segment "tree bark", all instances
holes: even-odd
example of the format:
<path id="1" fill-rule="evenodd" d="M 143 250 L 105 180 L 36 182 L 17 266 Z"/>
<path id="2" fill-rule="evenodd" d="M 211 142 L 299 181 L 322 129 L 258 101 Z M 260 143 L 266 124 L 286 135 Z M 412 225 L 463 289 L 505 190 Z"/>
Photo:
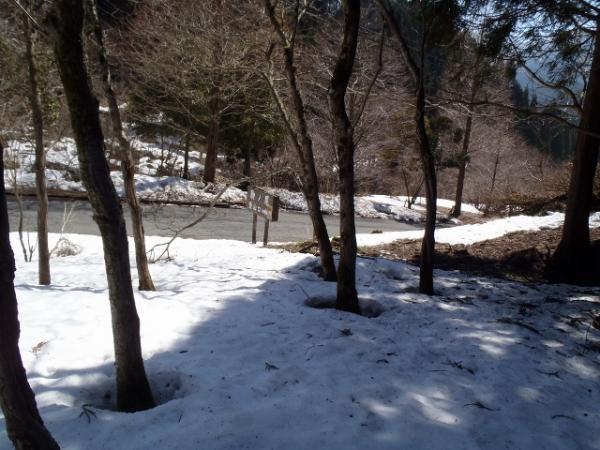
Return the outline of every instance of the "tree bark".
<path id="1" fill-rule="evenodd" d="M 98 102 L 92 93 L 84 62 L 82 43 L 83 2 L 76 0 L 56 0 L 48 17 L 48 21 L 54 40 L 54 50 L 70 113 L 71 123 L 77 147 L 82 180 L 87 191 L 102 238 L 111 310 L 117 381 L 117 406 L 120 411 L 133 412 L 154 407 L 154 402 L 145 371 L 141 351 L 139 321 L 132 289 L 126 229 L 120 203 L 110 176 L 104 150 L 104 140 L 100 124 Z"/>
<path id="2" fill-rule="evenodd" d="M 333 256 L 333 251 L 326 226 L 321 209 L 321 205 L 318 188 L 318 179 L 315 166 L 312 145 L 312 141 L 305 130 L 306 133 L 302 139 L 302 145 L 304 157 L 304 163 L 302 164 L 304 177 L 303 191 L 307 204 L 315 236 L 316 236 L 320 255 L 320 259 L 323 272 L 323 278 L 327 281 L 336 281 L 336 271 Z M 305 126 L 303 111 L 302 113 L 302 120 Z"/>
<path id="3" fill-rule="evenodd" d="M 1 157 L 0 162 L 0 405 L 5 418 L 7 433 L 16 449 L 31 450 L 54 450 L 60 448 L 46 428 L 38 411 L 34 394 L 28 382 L 18 346 L 20 331 L 17 302 L 14 286 L 15 261 L 12 249 L 10 245 L 8 214 L 5 194 L 4 179 L 3 147 L 0 142 Z"/>
<path id="4" fill-rule="evenodd" d="M 218 144 L 220 128 L 220 118 L 218 94 L 217 92 L 210 101 L 209 106 L 210 114 L 209 123 L 206 141 L 206 155 L 205 159 L 203 179 L 205 183 L 214 183 L 216 174 L 216 167 L 218 151 Z"/>
<path id="5" fill-rule="evenodd" d="M 43 137 L 43 116 L 40 104 L 39 91 L 37 80 L 37 72 L 34 60 L 30 21 L 26 13 L 22 11 L 23 36 L 25 44 L 25 57 L 28 69 L 29 97 L 34 134 L 35 150 L 35 160 L 34 164 L 37 207 L 37 236 L 38 258 L 38 280 L 40 285 L 47 285 L 51 284 L 50 263 L 50 254 L 48 240 L 48 201 L 45 172 L 46 161 Z"/>
<path id="6" fill-rule="evenodd" d="M 265 8 L 269 19 L 280 38 L 284 60 L 284 69 L 286 74 L 292 114 L 295 121 L 295 130 L 290 130 L 290 136 L 300 162 L 303 177 L 302 190 L 306 200 L 315 236 L 318 244 L 324 280 L 331 281 L 336 281 L 336 271 L 333 256 L 333 252 L 326 225 L 323 218 L 320 200 L 318 179 L 314 159 L 313 144 L 309 134 L 305 116 L 305 109 L 296 76 L 296 68 L 294 64 L 294 47 L 285 37 L 276 17 L 275 7 L 270 0 L 264 0 Z"/>
<path id="7" fill-rule="evenodd" d="M 376 0 L 379 8 L 399 43 L 399 50 L 409 70 L 415 89 L 415 114 L 414 118 L 416 131 L 417 150 L 420 156 L 424 178 L 427 199 L 425 230 L 421 248 L 419 292 L 429 295 L 434 294 L 433 275 L 435 248 L 435 239 L 434 237 L 437 211 L 437 181 L 434 157 L 426 130 L 425 115 L 425 104 L 424 65 L 425 41 L 420 42 L 420 62 L 413 57 L 410 47 L 402 32 L 400 25 L 394 16 L 394 12 L 390 7 L 389 3 L 383 0 Z"/>
<path id="8" fill-rule="evenodd" d="M 457 184 L 455 196 L 455 203 L 451 213 L 452 217 L 459 217 L 462 212 L 462 201 L 467 164 L 469 152 L 471 134 L 472 134 L 473 117 L 474 113 L 472 106 L 468 113 L 465 125 L 465 132 L 462 143 L 461 152 L 459 155 L 459 170 L 457 178 Z M 473 103 L 477 92 L 476 81 L 473 81 L 473 85 L 471 95 L 471 103 Z"/>
<path id="9" fill-rule="evenodd" d="M 464 183 L 466 175 L 466 160 L 459 160 L 459 169 L 457 177 L 457 183 L 455 195 L 455 201 L 454 206 L 451 212 L 451 216 L 457 218 L 462 214 L 462 200 L 464 188 Z"/>
<path id="10" fill-rule="evenodd" d="M 124 135 L 121 117 L 115 92 L 112 87 L 110 69 L 108 64 L 103 32 L 98 15 L 96 0 L 87 0 L 88 14 L 92 29 L 97 61 L 100 73 L 103 91 L 108 104 L 113 134 L 119 145 L 119 154 L 121 161 L 121 167 L 124 183 L 125 195 L 131 216 L 136 257 L 136 264 L 139 282 L 139 290 L 154 291 L 155 287 L 150 274 L 145 242 L 145 235 L 143 223 L 143 209 L 137 196 L 135 185 L 135 167 L 131 147 L 129 142 Z"/>
<path id="11" fill-rule="evenodd" d="M 416 96 L 416 107 L 415 118 L 417 134 L 417 141 L 424 174 L 425 187 L 426 193 L 426 214 L 425 229 L 421 247 L 420 268 L 419 291 L 430 296 L 434 293 L 433 276 L 435 249 L 435 240 L 434 236 L 435 230 L 437 211 L 437 181 L 434 157 L 431 151 L 429 139 L 427 135 L 425 121 L 425 101 L 424 84 L 421 76 Z"/>
<path id="12" fill-rule="evenodd" d="M 462 212 L 462 200 L 469 152 L 475 106 L 472 106 L 469 109 L 467 116 L 461 151 L 459 155 L 459 170 L 457 178 L 457 185 L 455 195 L 455 204 L 451 212 L 451 217 L 459 217 Z M 470 103 L 473 105 L 480 89 L 482 85 L 482 76 L 479 71 L 483 56 L 481 44 L 477 49 L 477 55 L 473 67 L 473 78 L 471 86 L 470 99 Z"/>
<path id="13" fill-rule="evenodd" d="M 184 140 L 184 162 L 182 178 L 186 180 L 189 180 L 189 161 L 190 139 L 190 134 L 186 133 Z"/>
<path id="14" fill-rule="evenodd" d="M 358 37 L 360 17 L 360 0 L 343 0 L 344 18 L 344 35 L 341 49 L 336 62 L 331 80 L 331 85 L 328 92 L 336 150 L 338 154 L 340 203 L 340 228 L 341 244 L 337 275 L 337 285 L 336 308 L 342 310 L 360 314 L 360 309 L 356 287 L 356 258 L 357 250 L 354 199 L 354 153 L 355 147 L 353 126 L 348 117 L 345 102 L 345 98 L 349 81 L 352 74 L 356 52 Z"/>
<path id="15" fill-rule="evenodd" d="M 597 165 L 600 139 L 587 133 L 600 134 L 600 19 L 596 26 L 595 46 L 583 108 L 583 113 L 578 134 L 570 182 L 562 236 L 561 240 L 550 262 L 549 271 L 553 277 L 562 281 L 577 282 L 598 281 L 600 277 L 600 262 L 595 261 L 590 239 L 589 224 L 594 179 Z"/>
<path id="16" fill-rule="evenodd" d="M 250 181 L 248 181 L 252 175 L 252 150 L 249 145 L 246 145 L 243 150 L 244 156 L 243 175 L 247 180 L 240 184 L 239 188 L 246 192 L 250 185 Z"/>

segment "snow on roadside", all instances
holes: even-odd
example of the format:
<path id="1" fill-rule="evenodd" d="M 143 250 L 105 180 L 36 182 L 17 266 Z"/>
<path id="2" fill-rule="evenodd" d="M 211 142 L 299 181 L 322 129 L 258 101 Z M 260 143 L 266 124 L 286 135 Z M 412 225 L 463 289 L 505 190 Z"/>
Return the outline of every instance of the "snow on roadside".
<path id="1" fill-rule="evenodd" d="M 486 240 L 497 238 L 515 231 L 536 231 L 542 229 L 552 229 L 561 227 L 565 218 L 563 213 L 554 212 L 544 216 L 515 216 L 493 220 L 484 223 L 459 226 L 448 228 L 437 228 L 435 232 L 436 242 L 445 243 L 452 245 L 461 244 L 467 245 Z M 357 244 L 361 246 L 369 246 L 389 243 L 401 239 L 422 239 L 424 230 L 415 230 L 413 231 L 389 232 L 378 234 L 357 234 Z M 590 227 L 600 227 L 600 212 L 590 215 Z"/>
<path id="2" fill-rule="evenodd" d="M 418 223 L 423 221 L 422 208 L 408 209 L 403 203 L 402 197 L 392 197 L 380 195 L 375 196 L 355 196 L 355 209 L 356 215 L 366 218 L 377 218 L 392 219 L 403 222 L 412 223 Z M 302 193 L 298 192 L 292 192 L 284 189 L 276 188 L 269 188 L 266 190 L 274 195 L 279 196 L 282 207 L 292 210 L 299 211 L 308 211 L 306 202 Z M 321 210 L 328 214 L 339 214 L 340 210 L 339 196 L 328 194 L 320 194 Z"/>
<path id="3" fill-rule="evenodd" d="M 183 167 L 183 156 L 178 151 L 161 148 L 159 145 L 141 141 L 132 136 L 131 144 L 140 154 L 138 173 L 136 177 L 136 189 L 141 198 L 145 200 L 172 202 L 210 202 L 224 185 L 211 186 L 207 188 L 203 182 L 186 180 L 173 176 L 159 176 L 162 167 L 172 167 L 177 171 Z M 421 223 L 424 219 L 424 199 L 420 197 L 416 199 L 416 204 L 410 209 L 406 207 L 406 197 L 400 196 L 369 195 L 355 197 L 355 212 L 359 217 L 391 219 L 407 223 Z M 50 167 L 47 171 L 48 188 L 53 190 L 83 192 L 84 188 L 77 178 L 78 162 L 76 148 L 73 139 L 63 138 L 51 146 L 47 152 L 47 160 Z M 7 148 L 17 155 L 19 166 L 16 170 L 18 186 L 31 189 L 35 188 L 35 178 L 31 168 L 34 160 L 34 152 L 31 144 L 17 141 L 9 141 Z M 281 207 L 285 209 L 304 212 L 308 211 L 306 202 L 302 193 L 268 187 L 268 191 L 280 197 Z M 321 206 L 322 211 L 327 214 L 339 214 L 340 209 L 339 196 L 328 194 L 320 194 Z M 229 187 L 221 198 L 222 203 L 243 204 L 246 200 L 246 193 L 235 187 Z M 203 156 L 194 150 L 190 155 L 189 171 L 192 176 L 197 176 L 204 168 L 199 162 Z M 122 178 L 120 171 L 112 171 L 111 176 L 119 194 L 123 197 Z M 7 169 L 5 173 L 5 184 L 7 188 L 13 188 L 15 171 Z M 450 208 L 454 202 L 439 198 L 438 206 Z M 478 214 L 479 212 L 473 205 L 464 204 L 463 211 Z M 118 160 L 111 163 L 118 165 Z"/>
<path id="4" fill-rule="evenodd" d="M 368 195 L 370 196 L 364 196 L 363 198 L 374 203 L 407 209 L 406 206 L 408 201 L 408 197 L 404 196 Z M 463 203 L 461 207 L 462 212 L 480 215 L 482 212 L 474 205 L 467 203 Z M 437 202 L 437 206 L 442 208 L 451 209 L 454 205 L 454 201 L 451 200 L 438 198 Z M 416 197 L 413 207 L 418 210 L 424 210 L 426 205 L 426 199 L 423 197 Z"/>
<path id="5" fill-rule="evenodd" d="M 598 332 L 587 328 L 588 311 L 600 307 L 599 292 L 561 286 L 522 284 L 435 271 L 439 296 L 429 297 L 417 294 L 418 276 L 416 269 L 397 261 L 362 259 L 358 260 L 358 289 L 362 298 L 378 300 L 386 310 L 379 318 L 369 319 L 333 310 L 314 310 L 302 305 L 307 295 L 334 295 L 336 285 L 320 280 L 313 270 L 319 260 L 309 255 L 288 253 L 234 241 L 175 240 L 171 261 L 150 266 L 158 291 L 136 293 L 146 368 L 160 407 L 131 415 L 109 410 L 114 401 L 114 373 L 110 319 L 100 238 L 71 234 L 67 237 L 84 248 L 81 255 L 52 259 L 53 286 L 36 286 L 36 263 L 18 263 L 16 282 L 22 332 L 20 343 L 24 361 L 44 421 L 64 449 L 213 449 L 274 448 L 419 449 L 598 448 L 600 355 L 584 347 L 598 343 Z M 0 448 L 10 448 L 0 415 Z M 81 408 L 89 403 L 94 415 L 86 416 Z M 150 247 L 165 238 L 148 238 Z"/>

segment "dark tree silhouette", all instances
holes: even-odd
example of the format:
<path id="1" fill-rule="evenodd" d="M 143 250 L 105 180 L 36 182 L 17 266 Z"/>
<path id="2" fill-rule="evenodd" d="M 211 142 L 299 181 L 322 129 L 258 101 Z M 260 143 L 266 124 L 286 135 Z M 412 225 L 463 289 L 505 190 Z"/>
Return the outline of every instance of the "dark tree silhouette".
<path id="1" fill-rule="evenodd" d="M 14 286 L 15 261 L 9 238 L 9 225 L 4 183 L 3 147 L 0 142 L 0 200 L 0 405 L 5 417 L 7 432 L 16 449 L 31 450 L 54 450 L 60 448 L 46 428 L 38 411 L 34 395 L 28 382 L 18 346 L 20 331 L 17 302 Z"/>

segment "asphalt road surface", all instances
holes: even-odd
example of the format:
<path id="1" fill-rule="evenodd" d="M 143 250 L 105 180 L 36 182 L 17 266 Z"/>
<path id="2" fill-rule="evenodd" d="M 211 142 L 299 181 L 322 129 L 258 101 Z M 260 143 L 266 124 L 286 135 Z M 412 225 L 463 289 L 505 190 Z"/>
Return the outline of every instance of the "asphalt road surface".
<path id="1" fill-rule="evenodd" d="M 181 237 L 200 239 L 231 239 L 251 242 L 252 213 L 246 209 L 228 208 L 214 208 L 203 221 L 182 233 Z M 177 230 L 198 218 L 207 209 L 202 207 L 170 205 L 144 205 L 144 227 L 147 235 L 170 236 Z M 64 233 L 90 234 L 97 235 L 99 231 L 92 217 L 91 207 L 86 201 L 50 200 L 49 215 L 49 232 L 59 233 L 64 222 L 63 218 L 65 209 L 69 210 L 73 204 L 71 219 L 64 225 Z M 280 211 L 279 221 L 271 223 L 269 234 L 269 242 L 282 242 L 306 240 L 312 238 L 312 227 L 308 214 Z M 387 231 L 413 230 L 420 227 L 385 219 L 365 219 L 356 217 L 357 233 L 370 233 L 376 230 Z M 34 199 L 23 199 L 24 215 L 24 230 L 35 231 L 36 225 L 35 213 L 36 203 Z M 8 205 L 11 230 L 16 232 L 19 215 L 16 202 L 9 198 Z M 331 235 L 339 234 L 339 217 L 326 215 L 325 220 Z M 264 222 L 259 216 L 257 230 L 257 240 L 261 242 Z M 128 229 L 130 224 L 129 213 L 125 204 L 124 211 Z"/>

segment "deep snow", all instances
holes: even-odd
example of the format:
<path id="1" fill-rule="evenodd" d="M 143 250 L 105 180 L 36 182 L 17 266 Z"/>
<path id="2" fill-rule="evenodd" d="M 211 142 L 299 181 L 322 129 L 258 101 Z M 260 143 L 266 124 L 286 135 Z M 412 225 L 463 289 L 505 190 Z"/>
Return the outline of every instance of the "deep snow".
<path id="1" fill-rule="evenodd" d="M 147 372 L 161 406 L 133 415 L 110 411 L 114 402 L 112 340 L 100 238 L 73 234 L 67 237 L 84 248 L 81 255 L 52 259 L 53 286 L 36 286 L 36 263 L 23 264 L 17 252 L 17 291 L 22 329 L 21 351 L 44 421 L 64 449 L 355 449 L 600 449 L 599 331 L 590 328 L 590 311 L 600 312 L 600 291 L 559 285 L 527 285 L 436 270 L 436 297 L 417 294 L 418 268 L 381 259 L 358 259 L 358 289 L 362 298 L 377 300 L 386 310 L 374 320 L 333 310 L 314 310 L 303 305 L 307 296 L 333 295 L 336 287 L 319 279 L 314 271 L 319 261 L 311 255 L 293 254 L 234 241 L 175 240 L 171 261 L 150 266 L 157 292 L 136 292 Z M 0 418 L 0 449 L 10 447 Z M 472 234 L 469 228 L 456 227 L 455 236 Z M 150 246 L 165 239 L 148 238 Z M 83 405 L 94 413 L 85 416 Z"/>

